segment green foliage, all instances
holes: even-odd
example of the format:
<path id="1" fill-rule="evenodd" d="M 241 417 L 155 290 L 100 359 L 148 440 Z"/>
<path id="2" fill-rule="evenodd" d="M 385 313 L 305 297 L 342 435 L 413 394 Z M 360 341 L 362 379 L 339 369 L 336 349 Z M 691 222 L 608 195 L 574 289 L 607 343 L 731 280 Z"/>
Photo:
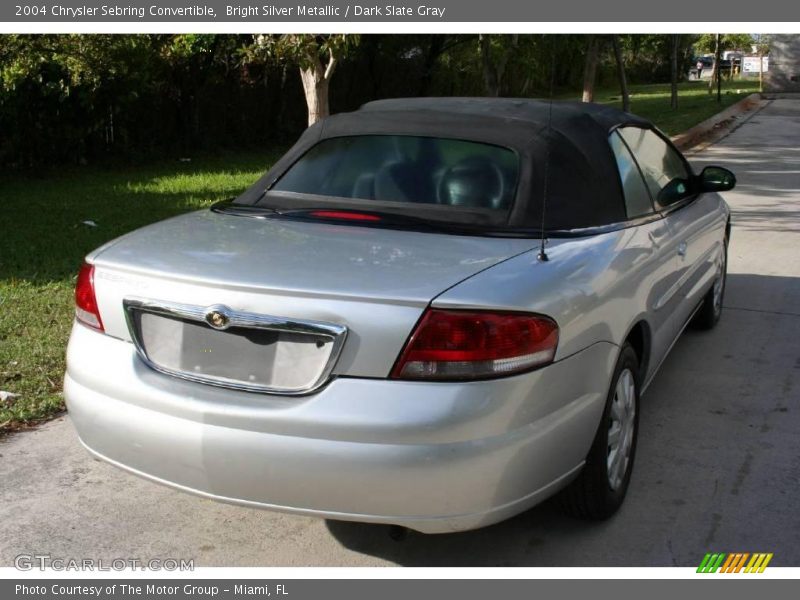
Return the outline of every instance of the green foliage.
<path id="1" fill-rule="evenodd" d="M 145 162 L 220 150 L 263 147 L 264 143 L 295 138 L 308 123 L 304 93 L 296 69 L 313 67 L 318 80 L 333 71 L 328 68 L 332 61 L 337 75 L 330 80 L 330 107 L 333 112 L 351 110 L 374 98 L 420 95 L 485 95 L 489 90 L 510 97 L 540 97 L 549 95 L 552 75 L 557 93 L 581 88 L 587 38 L 582 35 L 484 35 L 467 34 L 401 35 L 286 35 L 154 34 L 146 35 L 0 35 L 0 167 L 35 168 L 52 165 L 125 161 Z M 671 34 L 625 35 L 619 36 L 627 77 L 630 84 L 668 82 L 670 75 Z M 707 46 L 713 35 L 680 35 L 679 70 L 682 79 L 690 67 L 694 49 Z M 602 44 L 597 87 L 616 86 L 616 67 L 609 43 Z M 740 45 L 750 36 L 725 35 L 725 43 Z"/>
<path id="2" fill-rule="evenodd" d="M 648 83 L 666 82 L 670 81 L 672 34 L 627 34 L 618 36 L 627 77 L 630 82 L 643 84 Z M 678 72 L 681 79 L 691 66 L 693 57 L 692 46 L 696 39 L 694 35 L 683 34 L 679 36 L 678 59 Z M 617 77 L 613 54 L 610 50 L 610 44 L 606 44 L 604 53 L 601 58 L 600 75 L 600 85 L 610 85 Z"/>
<path id="3" fill-rule="evenodd" d="M 749 53 L 754 42 L 753 36 L 749 34 L 722 34 L 720 37 L 720 51 L 734 50 L 744 51 Z M 716 34 L 703 34 L 698 37 L 695 46 L 696 50 L 700 53 L 714 53 L 716 48 Z"/>
<path id="4" fill-rule="evenodd" d="M 217 42 L 218 35 L 210 34 L 182 34 L 173 36 L 169 43 L 164 46 L 167 53 L 176 58 L 187 59 L 191 58 L 198 54 L 207 54 L 212 53 Z"/>
<path id="5" fill-rule="evenodd" d="M 0 132 L 0 166 L 31 167 L 49 164 L 80 163 L 118 156 L 128 161 L 166 153 L 182 155 L 213 146 L 232 137 L 230 146 L 241 147 L 248 136 L 253 143 L 264 138 L 264 127 L 275 123 L 270 119 L 261 126 L 244 122 L 223 110 L 233 97 L 241 110 L 258 119 L 263 112 L 250 98 L 257 95 L 261 103 L 276 97 L 278 90 L 253 89 L 262 73 L 252 78 L 237 54 L 245 36 L 185 34 L 181 35 L 0 35 Z"/>
<path id="6" fill-rule="evenodd" d="M 150 41 L 147 36 L 93 35 L 71 35 L 0 35 L 0 86 L 7 93 L 26 83 L 38 83 L 48 89 L 58 89 L 67 95 L 72 88 L 79 87 L 90 92 L 95 92 L 105 85 L 133 77 L 141 83 L 147 74 L 151 56 Z"/>
<path id="7" fill-rule="evenodd" d="M 279 63 L 284 62 L 296 64 L 302 69 L 308 69 L 316 66 L 321 63 L 327 63 L 330 59 L 341 60 L 358 46 L 360 39 L 360 35 L 330 34 L 325 35 L 303 34 L 260 34 L 253 36 L 252 40 L 240 49 L 240 55 L 244 61 L 260 61 L 268 63 Z"/>

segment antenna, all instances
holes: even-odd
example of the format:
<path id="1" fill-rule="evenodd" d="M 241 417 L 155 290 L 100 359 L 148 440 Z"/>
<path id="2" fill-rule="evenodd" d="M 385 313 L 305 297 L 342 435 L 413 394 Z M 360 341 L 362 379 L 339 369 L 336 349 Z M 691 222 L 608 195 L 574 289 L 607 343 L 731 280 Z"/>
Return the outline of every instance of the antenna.
<path id="1" fill-rule="evenodd" d="M 551 44 L 551 58 L 550 81 L 548 107 L 548 118 L 546 138 L 546 147 L 544 177 L 541 219 L 541 243 L 539 252 L 536 258 L 541 262 L 547 262 L 549 258 L 546 252 L 545 222 L 546 210 L 549 188 L 550 149 L 552 136 L 552 111 L 554 88 L 555 66 L 555 36 Z"/>

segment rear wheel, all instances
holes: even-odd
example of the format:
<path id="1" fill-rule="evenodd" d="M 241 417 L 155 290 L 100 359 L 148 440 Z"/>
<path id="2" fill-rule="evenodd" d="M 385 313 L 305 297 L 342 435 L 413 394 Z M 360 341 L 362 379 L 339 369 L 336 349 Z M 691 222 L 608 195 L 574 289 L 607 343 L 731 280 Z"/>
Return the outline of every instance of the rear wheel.
<path id="1" fill-rule="evenodd" d="M 600 520 L 610 517 L 621 506 L 628 488 L 634 461 L 638 431 L 639 385 L 638 379 L 639 367 L 637 356 L 631 345 L 627 343 L 622 347 L 613 376 L 602 419 L 583 469 L 579 475 L 562 494 L 562 503 L 567 512 L 581 518 Z"/>
<path id="2" fill-rule="evenodd" d="M 727 249 L 728 241 L 726 236 L 723 246 L 723 250 L 717 264 L 717 273 L 713 285 L 704 298 L 700 307 L 691 323 L 694 328 L 708 330 L 713 328 L 717 324 L 720 319 L 722 311 L 727 271 Z"/>

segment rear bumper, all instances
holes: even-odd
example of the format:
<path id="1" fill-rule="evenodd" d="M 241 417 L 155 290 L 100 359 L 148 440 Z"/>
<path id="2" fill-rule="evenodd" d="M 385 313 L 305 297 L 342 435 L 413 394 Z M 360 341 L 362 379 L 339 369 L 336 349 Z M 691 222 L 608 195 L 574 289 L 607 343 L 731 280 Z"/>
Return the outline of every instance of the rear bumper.
<path id="1" fill-rule="evenodd" d="M 500 380 L 464 384 L 407 382 L 339 378 L 310 396 L 289 398 L 233 391 L 175 379 L 148 369 L 138 358 L 132 344 L 75 325 L 69 345 L 65 395 L 71 418 L 84 445 L 98 457 L 146 478 L 210 498 L 245 505 L 336 519 L 397 524 L 428 533 L 465 530 L 500 521 L 532 506 L 561 488 L 580 468 L 597 428 L 617 350 L 612 344 L 598 344 L 539 371 Z"/>

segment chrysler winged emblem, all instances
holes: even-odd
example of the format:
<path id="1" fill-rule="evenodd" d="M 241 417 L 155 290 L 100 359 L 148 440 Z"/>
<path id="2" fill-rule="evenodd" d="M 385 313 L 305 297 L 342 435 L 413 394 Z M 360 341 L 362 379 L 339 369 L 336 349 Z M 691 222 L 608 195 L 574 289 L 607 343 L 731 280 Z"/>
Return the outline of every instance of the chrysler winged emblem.
<path id="1" fill-rule="evenodd" d="M 212 328 L 219 330 L 224 330 L 230 325 L 230 318 L 227 307 L 221 306 L 214 306 L 207 309 L 204 319 Z"/>

